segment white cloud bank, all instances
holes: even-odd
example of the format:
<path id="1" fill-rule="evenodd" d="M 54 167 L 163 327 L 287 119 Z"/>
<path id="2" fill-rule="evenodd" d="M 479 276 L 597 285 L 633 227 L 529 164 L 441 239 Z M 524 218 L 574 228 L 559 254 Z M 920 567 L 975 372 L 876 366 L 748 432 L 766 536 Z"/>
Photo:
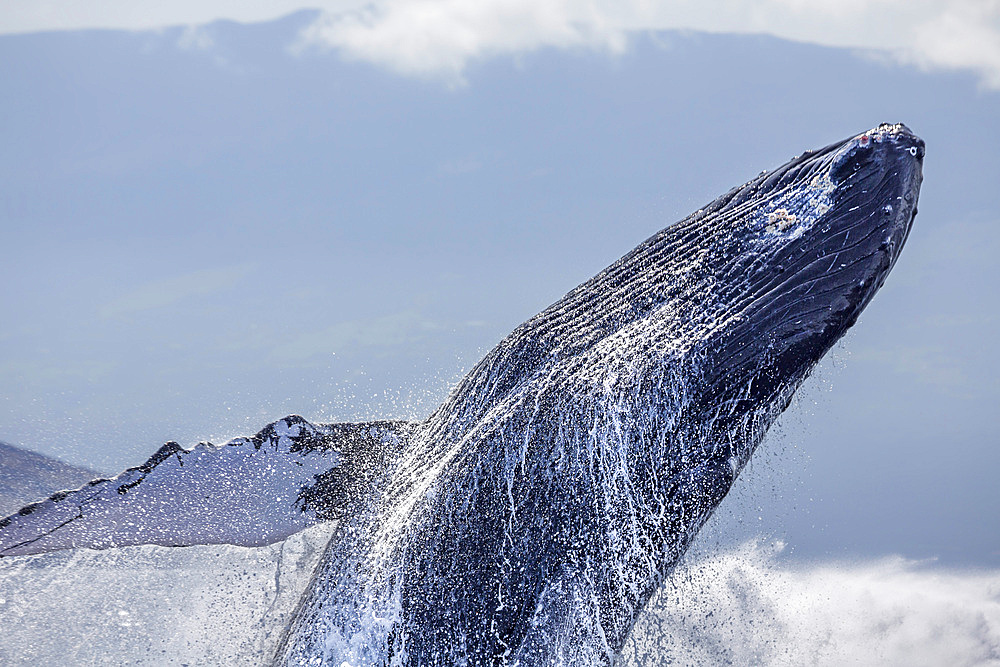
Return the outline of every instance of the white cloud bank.
<path id="1" fill-rule="evenodd" d="M 809 43 L 886 52 L 897 61 L 930 69 L 959 69 L 975 71 L 984 87 L 1000 90 L 1000 0 L 673 0 L 665 3 L 652 0 L 371 0 L 319 0 L 304 6 L 301 0 L 278 0 L 269 3 L 208 0 L 202 2 L 138 3 L 125 0 L 86 1 L 82 0 L 23 0 L 3 4 L 0 10 L 0 33 L 91 27 L 142 29 L 181 24 L 196 24 L 222 18 L 244 21 L 265 21 L 307 6 L 322 9 L 325 15 L 303 34 L 304 44 L 333 49 L 350 58 L 373 62 L 402 73 L 459 78 L 469 62 L 498 55 L 519 53 L 546 47 L 599 49 L 617 53 L 626 47 L 629 35 L 644 30 L 685 29 L 721 33 L 761 33 Z"/>
<path id="2" fill-rule="evenodd" d="M 675 0 L 668 2 L 632 0 L 380 0 L 360 10 L 327 14 L 304 34 L 306 42 L 336 49 L 350 57 L 377 63 L 403 73 L 459 75 L 469 61 L 501 54 L 514 54 L 544 47 L 601 49 L 616 53 L 624 49 L 631 33 L 647 30 L 686 29 L 719 33 L 760 33 L 821 45 L 883 51 L 901 62 L 928 68 L 969 69 L 977 73 L 985 86 L 1000 89 L 1000 0 Z"/>

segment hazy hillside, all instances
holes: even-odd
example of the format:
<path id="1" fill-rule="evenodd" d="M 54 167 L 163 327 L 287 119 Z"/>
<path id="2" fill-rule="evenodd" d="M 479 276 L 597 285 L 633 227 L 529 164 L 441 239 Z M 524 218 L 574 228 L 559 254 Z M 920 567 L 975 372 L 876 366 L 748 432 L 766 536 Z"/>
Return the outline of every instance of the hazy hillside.
<path id="1" fill-rule="evenodd" d="M 8 515 L 31 501 L 43 498 L 58 490 L 78 487 L 101 475 L 89 469 L 72 466 L 40 454 L 28 451 L 0 442 L 0 517 Z"/>

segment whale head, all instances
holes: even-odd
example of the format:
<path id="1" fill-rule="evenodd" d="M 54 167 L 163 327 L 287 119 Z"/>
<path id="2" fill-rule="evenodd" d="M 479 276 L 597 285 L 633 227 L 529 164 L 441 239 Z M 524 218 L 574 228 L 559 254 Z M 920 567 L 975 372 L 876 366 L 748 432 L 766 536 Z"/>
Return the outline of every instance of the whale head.
<path id="1" fill-rule="evenodd" d="M 899 255 L 916 214 L 925 144 L 903 124 L 885 124 L 817 151 L 806 152 L 776 170 L 761 175 L 711 204 L 703 218 L 728 231 L 707 242 L 717 283 L 729 286 L 726 306 L 729 324 L 704 339 L 708 360 L 705 379 L 710 402 L 724 400 L 769 407 L 772 414 L 780 412 L 811 369 L 855 321 L 882 284 Z"/>
<path id="2" fill-rule="evenodd" d="M 897 259 L 915 216 L 925 144 L 902 124 L 884 124 L 818 150 L 808 151 L 724 194 L 686 218 L 659 231 L 615 263 L 525 323 L 498 345 L 465 379 L 439 412 L 459 416 L 451 424 L 476 424 L 498 406 L 537 393 L 554 406 L 550 411 L 581 423 L 560 425 L 561 432 L 591 428 L 594 406 L 631 405 L 625 412 L 647 432 L 636 442 L 665 441 L 657 434 L 709 424 L 716 432 L 696 432 L 685 441 L 740 441 L 734 468 L 739 468 L 812 368 L 855 321 L 882 284 Z M 677 439 L 648 457 L 675 457 Z M 607 418 L 620 424 L 619 415 L 599 409 Z M 741 437 L 718 434 L 743 429 Z"/>

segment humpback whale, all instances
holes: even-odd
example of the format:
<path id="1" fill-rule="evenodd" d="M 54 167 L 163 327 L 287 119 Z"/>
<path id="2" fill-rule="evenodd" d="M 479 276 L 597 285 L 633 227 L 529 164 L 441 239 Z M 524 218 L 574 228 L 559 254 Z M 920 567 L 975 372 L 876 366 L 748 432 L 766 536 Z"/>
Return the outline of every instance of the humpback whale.
<path id="1" fill-rule="evenodd" d="M 902 124 L 884 125 L 802 155 L 745 183 L 662 231 L 513 331 L 466 375 L 437 410 L 422 422 L 384 421 L 359 424 L 313 424 L 296 415 L 279 420 L 251 437 L 186 450 L 169 442 L 142 465 L 74 491 L 60 492 L 0 521 L 0 557 L 77 547 L 102 548 L 135 544 L 270 544 L 320 520 L 339 523 L 273 659 L 275 665 L 612 665 L 639 614 L 725 495 L 769 428 L 818 361 L 855 322 L 897 260 L 917 211 L 925 144 Z"/>

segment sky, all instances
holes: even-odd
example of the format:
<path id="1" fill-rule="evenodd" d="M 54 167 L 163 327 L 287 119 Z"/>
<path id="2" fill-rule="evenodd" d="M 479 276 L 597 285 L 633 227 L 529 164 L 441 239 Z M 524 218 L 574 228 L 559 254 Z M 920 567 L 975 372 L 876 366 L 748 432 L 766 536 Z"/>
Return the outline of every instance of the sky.
<path id="1" fill-rule="evenodd" d="M 830 355 L 760 451 L 721 511 L 710 540 L 761 534 L 783 539 L 792 558 L 902 557 L 984 567 L 1000 565 L 1000 454 L 992 416 L 1000 394 L 997 301 L 1000 226 L 995 204 L 1000 136 L 1000 2 L 738 2 L 721 3 L 479 2 L 380 2 L 302 10 L 295 4 L 177 3 L 154 8 L 122 3 L 5 3 L 0 12 L 0 242 L 6 251 L 0 270 L 0 440 L 110 473 L 144 461 L 164 440 L 224 442 L 292 412 L 319 421 L 426 416 L 464 372 L 509 331 L 654 233 L 762 170 L 885 121 L 906 123 L 928 143 L 924 183 L 915 228 L 892 275 L 845 342 Z"/>

